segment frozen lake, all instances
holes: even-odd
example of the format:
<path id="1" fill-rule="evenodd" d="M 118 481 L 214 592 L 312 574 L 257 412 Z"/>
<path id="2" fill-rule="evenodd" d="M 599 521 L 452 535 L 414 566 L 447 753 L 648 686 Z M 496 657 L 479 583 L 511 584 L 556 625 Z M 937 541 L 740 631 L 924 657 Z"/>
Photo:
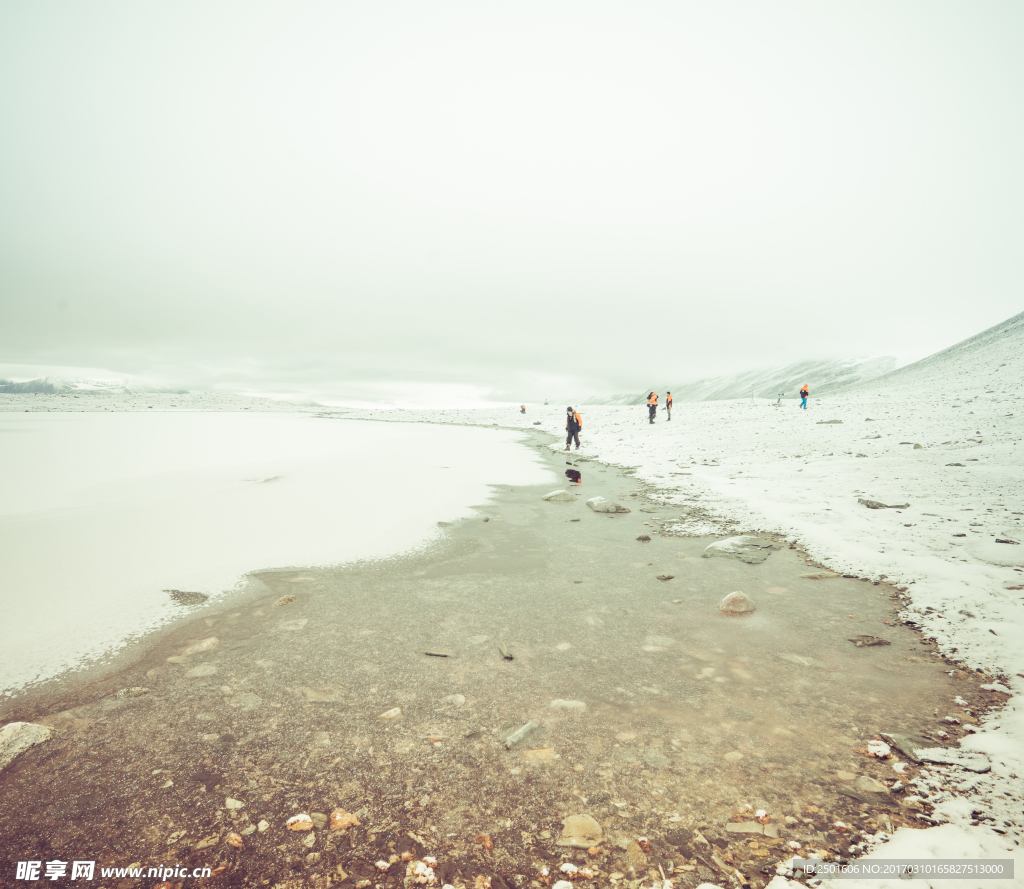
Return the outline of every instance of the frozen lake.
<path id="1" fill-rule="evenodd" d="M 319 566 L 388 556 L 426 544 L 438 534 L 437 522 L 455 520 L 490 498 L 492 485 L 512 486 L 542 483 L 552 477 L 515 433 L 486 429 L 319 419 L 293 414 L 193 413 L 13 413 L 0 415 L 0 570 L 4 588 L 0 629 L 0 693 L 5 695 L 107 656 L 184 613 L 167 590 L 198 592 L 216 599 L 239 589 L 248 573 L 273 568 Z"/>

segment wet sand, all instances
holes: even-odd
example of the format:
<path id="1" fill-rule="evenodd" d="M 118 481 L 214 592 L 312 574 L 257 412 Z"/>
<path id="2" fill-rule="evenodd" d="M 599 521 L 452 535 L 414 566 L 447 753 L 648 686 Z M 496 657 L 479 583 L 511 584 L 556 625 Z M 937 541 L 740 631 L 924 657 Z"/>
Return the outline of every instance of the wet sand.
<path id="1" fill-rule="evenodd" d="M 453 524 L 440 545 L 400 558 L 327 570 L 254 575 L 251 595 L 200 617 L 152 643 L 136 664 L 93 684 L 2 704 L 0 723 L 21 719 L 52 725 L 56 735 L 0 772 L 0 859 L 8 874 L 19 859 L 93 860 L 105 866 L 154 865 L 222 868 L 205 886 L 403 885 L 408 857 L 435 856 L 440 882 L 524 886 L 566 862 L 590 868 L 598 885 L 672 875 L 677 887 L 712 881 L 764 886 L 790 841 L 840 857 L 864 834 L 899 826 L 927 826 L 928 804 L 855 790 L 856 778 L 895 779 L 891 764 L 857 752 L 880 731 L 959 737 L 966 727 L 941 723 L 959 694 L 977 715 L 1003 698 L 979 688 L 986 678 L 948 664 L 913 630 L 898 624 L 895 590 L 854 579 L 816 579 L 802 554 L 784 544 L 761 565 L 700 557 L 710 540 L 663 536 L 654 526 L 680 511 L 651 504 L 637 482 L 610 468 L 579 460 L 583 481 L 572 504 L 541 501 L 553 486 L 498 489 L 477 517 Z M 602 828 L 594 852 L 557 845 L 566 816 L 589 814 Z M 759 606 L 754 614 L 730 618 L 717 610 L 718 601 L 734 589 L 748 593 Z M 595 494 L 621 501 L 633 510 L 627 515 L 598 515 L 584 504 Z M 730 832 L 726 825 L 749 822 L 758 808 L 771 815 L 769 835 Z M 359 826 L 332 832 L 320 818 L 340 808 L 357 815 Z M 284 823 L 299 812 L 314 816 L 313 831 L 289 831 Z M 884 637 L 889 646 L 857 648 L 848 639 L 861 634 Z M 531 721 L 538 727 L 510 749 L 503 740 Z M 535 441 L 559 475 L 569 466 Z M 109 885 L 154 885 L 154 880 L 123 879 Z"/>

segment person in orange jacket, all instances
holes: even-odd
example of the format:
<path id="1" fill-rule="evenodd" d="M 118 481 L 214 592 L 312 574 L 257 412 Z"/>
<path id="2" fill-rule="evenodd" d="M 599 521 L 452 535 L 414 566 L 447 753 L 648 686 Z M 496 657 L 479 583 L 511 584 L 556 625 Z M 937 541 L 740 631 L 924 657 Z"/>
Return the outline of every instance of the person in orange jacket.
<path id="1" fill-rule="evenodd" d="M 809 394 L 809 389 L 806 383 L 801 387 L 799 393 L 802 400 L 799 408 L 806 409 L 807 407 L 807 401 Z"/>
<path id="2" fill-rule="evenodd" d="M 647 404 L 649 411 L 649 421 L 652 425 L 655 421 L 655 417 L 658 405 L 658 395 L 652 391 L 649 395 L 647 402 Z"/>
<path id="3" fill-rule="evenodd" d="M 671 419 L 671 413 L 673 401 L 671 392 L 669 390 L 667 393 L 666 403 L 665 408 L 666 406 L 667 420 L 670 421 Z"/>
<path id="4" fill-rule="evenodd" d="M 526 408 L 525 404 L 522 404 L 521 407 L 521 414 L 525 414 L 526 412 Z"/>
<path id="5" fill-rule="evenodd" d="M 580 448 L 579 433 L 582 427 L 582 421 L 579 414 L 570 405 L 567 409 L 567 417 L 566 422 L 567 436 L 565 450 L 569 450 L 571 441 L 575 440 L 576 449 Z"/>

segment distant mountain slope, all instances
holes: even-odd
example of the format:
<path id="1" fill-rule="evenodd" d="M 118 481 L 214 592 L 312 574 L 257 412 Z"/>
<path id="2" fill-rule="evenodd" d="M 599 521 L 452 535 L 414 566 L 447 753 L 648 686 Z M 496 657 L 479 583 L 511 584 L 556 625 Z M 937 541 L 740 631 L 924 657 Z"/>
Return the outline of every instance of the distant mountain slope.
<path id="1" fill-rule="evenodd" d="M 887 356 L 881 358 L 804 361 L 780 367 L 756 370 L 664 386 L 657 388 L 662 404 L 666 390 L 670 390 L 676 403 L 750 398 L 752 393 L 757 398 L 778 398 L 780 392 L 795 398 L 801 384 L 807 383 L 815 395 L 856 384 L 879 377 L 891 371 L 895 365 L 895 358 Z M 625 394 L 591 399 L 584 403 L 629 405 L 645 403 L 649 390 L 636 394 Z"/>
<path id="2" fill-rule="evenodd" d="M 993 327 L 919 361 L 881 376 L 844 389 L 851 392 L 890 391 L 911 389 L 921 393 L 945 394 L 951 398 L 968 398 L 990 392 L 1003 394 L 1020 393 L 1024 385 L 1024 313 L 1020 313 Z"/>
<path id="3" fill-rule="evenodd" d="M 45 377 L 37 379 L 19 382 L 0 378 L 0 393 L 11 393 L 76 394 L 101 394 L 150 393 L 171 393 L 184 394 L 184 390 L 171 389 L 158 387 L 136 380 L 129 379 L 100 381 L 75 378 Z"/>

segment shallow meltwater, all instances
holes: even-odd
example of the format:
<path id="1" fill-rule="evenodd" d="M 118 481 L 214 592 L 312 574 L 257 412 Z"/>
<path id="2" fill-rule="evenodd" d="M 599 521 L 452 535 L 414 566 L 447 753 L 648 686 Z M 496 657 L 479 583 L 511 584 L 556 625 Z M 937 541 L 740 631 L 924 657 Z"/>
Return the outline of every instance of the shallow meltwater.
<path id="1" fill-rule="evenodd" d="M 495 885 L 527 885 L 566 864 L 588 869 L 598 884 L 672 875 L 676 886 L 733 879 L 763 886 L 792 847 L 844 856 L 864 833 L 923 823 L 927 807 L 889 788 L 921 769 L 895 749 L 890 760 L 866 756 L 866 744 L 882 732 L 954 738 L 965 729 L 942 722 L 959 697 L 977 711 L 990 703 L 978 677 L 943 661 L 916 633 L 898 624 L 891 588 L 824 573 L 783 543 L 761 564 L 701 556 L 712 541 L 661 536 L 657 528 L 679 510 L 648 504 L 628 477 L 572 459 L 585 477 L 569 502 L 544 501 L 548 488 L 500 489 L 477 517 L 450 525 L 444 543 L 411 556 L 331 570 L 273 572 L 253 576 L 251 599 L 219 613 L 211 610 L 153 646 L 137 666 L 45 712 L 21 714 L 57 728 L 57 740 L 17 761 L 0 779 L 0 837 L 17 854 L 95 855 L 111 861 L 178 861 L 222 867 L 234 885 L 401 885 L 409 857 L 435 856 L 438 881 L 470 885 L 481 875 Z M 719 611 L 721 598 L 736 590 L 749 596 L 757 610 L 738 616 Z M 626 504 L 628 514 L 599 514 L 585 504 L 594 495 Z M 354 814 L 360 825 L 333 832 L 323 824 L 336 808 Z M 298 813 L 311 815 L 312 831 L 288 831 L 286 821 Z M 976 719 L 958 706 L 961 724 Z"/>

